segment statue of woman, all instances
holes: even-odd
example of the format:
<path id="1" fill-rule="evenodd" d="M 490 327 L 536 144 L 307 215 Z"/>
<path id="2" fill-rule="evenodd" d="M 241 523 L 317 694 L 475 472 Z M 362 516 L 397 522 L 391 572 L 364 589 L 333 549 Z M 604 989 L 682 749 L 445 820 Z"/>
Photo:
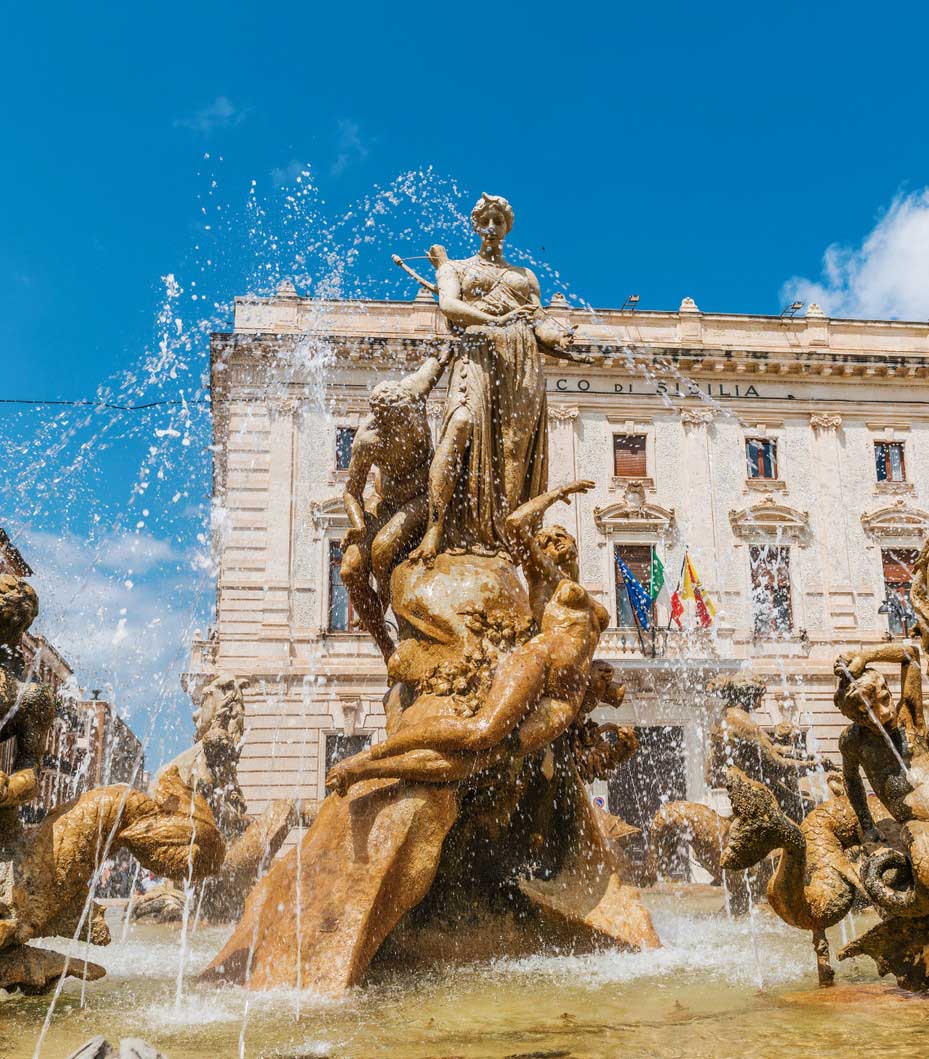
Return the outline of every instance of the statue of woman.
<path id="1" fill-rule="evenodd" d="M 532 270 L 509 263 L 503 256 L 503 240 L 513 226 L 514 212 L 505 198 L 484 194 L 472 210 L 472 225 L 482 240 L 477 254 L 463 261 L 441 260 L 435 273 L 440 308 L 454 331 L 462 334 L 459 353 L 451 373 L 444 419 L 429 478 L 429 524 L 422 542 L 410 558 L 430 563 L 441 550 L 462 550 L 483 554 L 507 553 L 506 515 L 547 489 L 547 427 L 543 351 L 575 361 L 589 361 L 566 351 L 574 332 L 561 326 L 541 308 L 539 282 Z"/>

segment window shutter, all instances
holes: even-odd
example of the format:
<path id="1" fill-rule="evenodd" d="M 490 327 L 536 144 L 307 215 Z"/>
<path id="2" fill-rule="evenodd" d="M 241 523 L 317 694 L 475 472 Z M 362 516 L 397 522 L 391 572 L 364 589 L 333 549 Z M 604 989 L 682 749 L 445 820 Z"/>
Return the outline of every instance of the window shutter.
<path id="1" fill-rule="evenodd" d="M 646 435 L 614 435 L 614 472 L 616 477 L 643 478 L 647 476 L 646 457 Z"/>

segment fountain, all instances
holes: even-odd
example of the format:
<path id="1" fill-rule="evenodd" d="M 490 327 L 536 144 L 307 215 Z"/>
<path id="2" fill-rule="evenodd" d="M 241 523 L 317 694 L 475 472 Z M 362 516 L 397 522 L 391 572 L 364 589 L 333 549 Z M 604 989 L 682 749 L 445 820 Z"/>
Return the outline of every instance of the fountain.
<path id="1" fill-rule="evenodd" d="M 572 359 L 571 333 L 541 308 L 535 275 L 504 260 L 502 246 L 514 218 L 506 199 L 484 195 L 471 215 L 482 242 L 477 256 L 450 262 L 442 248 L 432 247 L 439 303 L 454 332 L 448 347 L 399 383 L 382 383 L 371 393 L 371 412 L 354 439 L 345 495 L 351 526 L 344 543 L 343 579 L 388 665 L 388 741 L 339 764 L 326 779 L 333 791 L 303 839 L 299 863 L 296 849 L 275 864 L 249 897 L 242 921 L 201 977 L 267 988 L 287 984 L 336 993 L 359 983 L 384 945 L 394 962 L 438 935 L 454 935 L 457 954 L 465 959 L 530 951 L 557 941 L 580 951 L 608 941 L 633 950 L 658 946 L 657 935 L 636 891 L 621 878 L 620 867 L 587 798 L 577 765 L 570 729 L 612 691 L 593 658 L 608 616 L 580 584 L 576 545 L 567 531 L 539 529 L 546 510 L 593 484 L 580 482 L 547 492 L 547 424 L 542 353 Z M 424 401 L 450 361 L 451 375 L 441 435 L 433 454 Z M 363 508 L 362 488 L 373 464 L 379 472 L 377 491 Z M 383 621 L 388 601 L 398 621 L 400 641 L 394 645 Z M 287 958 L 297 938 L 298 961 Z"/>
<path id="2" fill-rule="evenodd" d="M 929 878 L 924 847 L 926 749 L 918 649 L 907 642 L 842 657 L 836 664 L 836 705 L 852 723 L 842 742 L 843 774 L 828 776 L 794 724 L 761 727 L 757 715 L 766 685 L 748 670 L 713 680 L 707 690 L 720 707 L 705 746 L 707 787 L 727 787 L 732 810 L 667 797 L 650 823 L 647 861 L 635 864 L 623 849 L 635 829 L 592 799 L 587 785 L 607 780 L 642 753 L 634 728 L 597 719 L 597 711 L 622 706 L 627 690 L 599 653 L 610 618 L 596 598 L 574 534 L 547 522 L 589 492 L 594 483 L 579 479 L 549 490 L 544 356 L 584 363 L 572 329 L 542 304 L 536 275 L 502 256 L 514 214 L 505 199 L 484 194 L 471 213 L 481 249 L 463 261 L 431 247 L 434 282 L 400 262 L 437 302 L 450 328 L 414 372 L 374 387 L 342 480 L 349 528 L 341 547 L 341 580 L 387 666 L 386 739 L 333 765 L 318 813 L 293 795 L 250 814 L 239 778 L 247 684 L 221 667 L 197 688 L 194 744 L 158 772 L 147 793 L 116 784 L 92 789 L 33 828 L 23 828 L 17 811 L 35 792 L 37 763 L 54 709 L 53 696 L 17 668 L 17 646 L 39 603 L 23 578 L 0 577 L 0 740 L 15 734 L 17 757 L 9 776 L 0 776 L 0 987 L 20 991 L 4 1001 L 0 1051 L 15 1056 L 97 1055 L 411 1057 L 715 1055 L 725 1038 L 767 1054 L 817 1041 L 836 1055 L 853 1054 L 834 1036 L 842 1015 L 821 999 L 843 991 L 788 988 L 835 981 L 827 929 L 844 932 L 839 961 L 867 955 L 909 995 L 928 991 Z M 921 1033 L 919 1002 L 874 987 L 863 959 L 838 975 L 876 1003 L 868 1024 L 876 1047 L 891 1053 L 903 1025 Z M 96 894 L 102 860 L 121 846 L 169 881 L 123 909 L 103 908 Z M 924 549 L 911 593 L 926 651 L 929 629 Z M 436 441 L 428 423 L 429 397 L 445 377 L 447 394 Z M 896 705 L 874 665 L 900 664 L 903 693 Z M 707 869 L 714 890 L 679 881 L 693 860 Z M 866 918 L 859 937 L 844 933 L 853 913 Z M 702 695 L 705 667 L 691 666 Z M 878 796 L 866 797 L 860 767 Z M 55 988 L 51 1006 L 34 995 Z"/>

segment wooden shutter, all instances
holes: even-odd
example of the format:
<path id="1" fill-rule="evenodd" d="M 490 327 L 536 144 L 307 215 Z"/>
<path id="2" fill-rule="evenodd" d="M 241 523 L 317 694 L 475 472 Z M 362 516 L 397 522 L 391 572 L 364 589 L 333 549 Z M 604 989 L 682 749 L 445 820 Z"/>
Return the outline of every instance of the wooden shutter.
<path id="1" fill-rule="evenodd" d="M 646 435 L 614 435 L 614 473 L 616 477 L 633 478 L 643 478 L 647 476 L 646 457 Z"/>

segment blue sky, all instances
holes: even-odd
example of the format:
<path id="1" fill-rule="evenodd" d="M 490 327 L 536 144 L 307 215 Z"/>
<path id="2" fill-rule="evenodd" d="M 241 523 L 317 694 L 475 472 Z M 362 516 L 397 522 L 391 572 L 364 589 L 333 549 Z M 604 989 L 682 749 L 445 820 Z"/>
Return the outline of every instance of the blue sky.
<path id="1" fill-rule="evenodd" d="M 50 5 L 6 9 L 0 138 L 2 398 L 92 398 L 101 386 L 121 400 L 198 398 L 208 330 L 229 319 L 227 300 L 295 271 L 322 291 L 337 273 L 342 292 L 409 297 L 387 255 L 424 252 L 423 217 L 439 218 L 439 235 L 465 245 L 459 212 L 482 190 L 507 195 L 517 210 L 512 243 L 540 265 L 546 294 L 560 281 L 580 302 L 610 307 L 639 292 L 642 308 L 675 308 L 686 294 L 707 311 L 777 312 L 794 296 L 818 300 L 833 314 L 929 317 L 929 142 L 925 130 L 925 44 L 929 13 L 925 4 L 747 4 L 259 5 L 227 3 Z M 133 711 L 145 712 L 151 674 L 175 666 L 160 697 L 186 718 L 173 676 L 185 637 L 208 610 L 210 571 L 204 556 L 208 413 L 193 403 L 134 416 L 10 407 L 0 408 L 0 440 L 11 470 L 0 492 L 0 517 L 47 570 L 72 572 L 68 587 L 49 581 L 49 626 L 92 668 L 121 679 Z M 70 608 L 83 601 L 83 626 L 99 626 L 99 653 L 76 641 Z M 120 619 L 135 625 L 136 655 L 118 657 Z M 367 244 L 356 238 L 367 219 L 379 222 Z M 331 261 L 352 250 L 359 256 L 342 272 Z M 166 608 L 168 632 L 149 627 Z"/>

